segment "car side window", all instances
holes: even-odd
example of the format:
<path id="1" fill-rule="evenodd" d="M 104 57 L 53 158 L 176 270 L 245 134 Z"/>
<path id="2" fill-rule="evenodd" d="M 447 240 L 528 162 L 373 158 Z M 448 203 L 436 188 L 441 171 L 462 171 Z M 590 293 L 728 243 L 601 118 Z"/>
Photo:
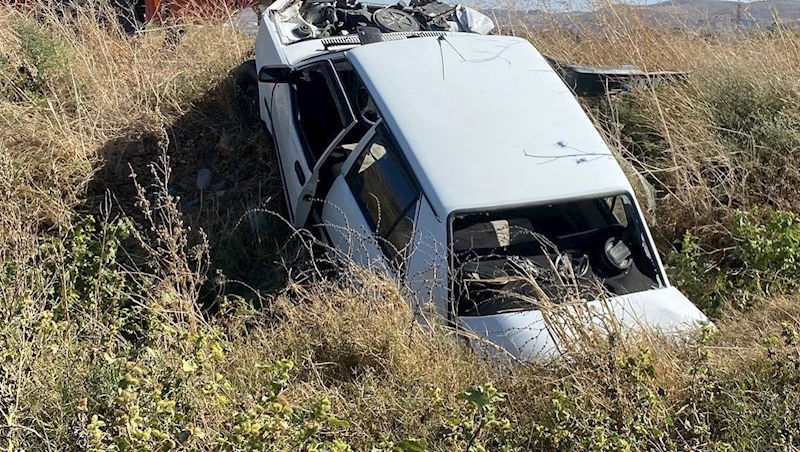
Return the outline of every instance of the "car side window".
<path id="1" fill-rule="evenodd" d="M 374 137 L 358 157 L 346 178 L 347 182 L 360 205 L 371 227 L 378 238 L 385 253 L 395 268 L 401 268 L 404 254 L 413 236 L 415 208 L 419 199 L 420 190 L 400 159 L 395 145 L 386 132 L 379 126 Z"/>
<path id="2" fill-rule="evenodd" d="M 313 167 L 328 146 L 346 126 L 345 120 L 341 113 L 334 91 L 336 84 L 331 78 L 331 73 L 328 69 L 327 62 L 301 70 L 295 84 L 297 108 L 297 122 L 307 145 L 307 155 L 309 166 Z"/>
<path id="3" fill-rule="evenodd" d="M 361 128 L 365 131 L 377 123 L 381 116 L 366 86 L 360 78 L 350 63 L 346 60 L 339 60 L 334 63 L 335 70 L 342 83 L 343 87 Z M 358 136 L 358 127 L 354 132 L 353 136 Z"/>

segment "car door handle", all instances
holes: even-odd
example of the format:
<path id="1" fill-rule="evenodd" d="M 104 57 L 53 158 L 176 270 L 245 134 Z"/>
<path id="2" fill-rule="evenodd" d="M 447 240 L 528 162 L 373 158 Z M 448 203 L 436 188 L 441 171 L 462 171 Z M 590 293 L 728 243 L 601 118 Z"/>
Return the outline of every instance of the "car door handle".
<path id="1" fill-rule="evenodd" d="M 299 161 L 295 161 L 294 165 L 294 169 L 298 179 L 301 186 L 305 185 L 306 179 L 301 165 Z"/>

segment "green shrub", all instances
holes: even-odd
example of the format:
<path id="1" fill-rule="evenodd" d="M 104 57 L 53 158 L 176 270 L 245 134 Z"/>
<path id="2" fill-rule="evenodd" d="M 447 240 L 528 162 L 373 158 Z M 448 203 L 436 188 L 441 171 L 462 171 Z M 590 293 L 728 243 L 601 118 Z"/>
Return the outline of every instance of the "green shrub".
<path id="1" fill-rule="evenodd" d="M 710 123 L 725 146 L 734 155 L 755 147 L 759 158 L 767 164 L 776 158 L 800 152 L 800 114 L 797 109 L 800 99 L 800 93 L 795 86 L 776 80 L 743 72 L 731 71 L 723 74 L 717 73 L 705 79 L 698 94 L 703 109 L 708 112 Z"/>
<path id="2" fill-rule="evenodd" d="M 18 90 L 30 96 L 38 97 L 47 94 L 47 87 L 52 86 L 57 83 L 65 76 L 65 71 L 72 58 L 72 52 L 68 45 L 51 29 L 31 19 L 19 19 L 11 26 L 19 42 L 22 61 L 17 69 L 17 73 L 11 82 Z"/>
<path id="3" fill-rule="evenodd" d="M 332 430 L 346 427 L 346 422 L 337 419 L 330 414 L 330 401 L 322 396 L 307 406 L 292 406 L 282 395 L 291 382 L 292 361 L 284 360 L 260 367 L 267 375 L 268 382 L 258 400 L 248 406 L 237 406 L 227 398 L 233 388 L 224 376 L 213 370 L 213 364 L 224 360 L 224 354 L 218 343 L 205 337 L 175 337 L 174 345 L 179 346 L 186 341 L 195 343 L 194 355 L 174 367 L 164 366 L 158 355 L 146 354 L 133 361 L 123 357 L 105 357 L 120 378 L 116 394 L 91 409 L 87 431 L 91 451 L 132 451 L 173 450 L 177 448 L 204 449 L 212 448 L 229 451 L 263 451 L 296 450 L 342 452 L 351 450 L 349 444 L 336 439 L 326 439 Z M 211 437 L 197 422 L 201 417 L 197 411 L 200 407 L 191 399 L 192 391 L 198 387 L 206 397 L 206 406 L 202 407 L 208 414 L 217 410 L 230 416 L 224 425 L 213 427 L 220 434 Z"/>
<path id="4" fill-rule="evenodd" d="M 10 60 L 6 55 L 0 54 L 0 96 L 8 98 L 10 97 L 13 89 L 12 80 L 16 76 L 14 68 Z"/>
<path id="5" fill-rule="evenodd" d="M 663 399 L 663 390 L 657 386 L 656 373 L 650 349 L 642 349 L 633 353 L 617 353 L 612 344 L 608 356 L 599 355 L 595 357 L 597 384 L 582 382 L 567 379 L 552 390 L 550 402 L 542 419 L 533 423 L 533 438 L 542 450 L 570 451 L 574 450 L 595 451 L 626 451 L 639 449 L 640 444 L 671 442 L 671 433 L 675 427 Z"/>
<path id="6" fill-rule="evenodd" d="M 736 246 L 736 257 L 741 263 L 744 273 L 752 279 L 745 283 L 768 294 L 788 293 L 795 290 L 800 284 L 800 219 L 795 213 L 779 211 L 765 213 L 754 209 L 747 211 L 739 211 L 734 217 L 733 233 Z"/>
<path id="7" fill-rule="evenodd" d="M 509 420 L 497 415 L 497 406 L 506 401 L 506 394 L 499 391 L 491 384 L 486 384 L 468 390 L 460 395 L 463 405 L 450 416 L 446 420 L 443 426 L 443 434 L 444 444 L 448 450 L 461 451 L 511 450 L 511 443 L 505 436 L 512 428 Z"/>
<path id="8" fill-rule="evenodd" d="M 98 223 L 93 216 L 88 215 L 77 221 L 64 237 L 46 237 L 40 247 L 39 258 L 43 267 L 55 282 L 53 295 L 57 298 L 54 302 L 60 317 L 68 316 L 67 311 L 71 309 L 85 310 L 92 313 L 112 311 L 119 309 L 121 301 L 127 298 L 124 273 L 118 270 L 117 259 L 122 242 L 130 236 L 132 225 L 128 220 L 124 219 L 111 223 Z"/>
<path id="9" fill-rule="evenodd" d="M 699 439 L 726 445 L 729 451 L 797 451 L 800 434 L 800 396 L 800 356 L 797 344 L 797 324 L 784 322 L 781 334 L 767 339 L 764 346 L 752 344 L 757 353 L 754 359 L 729 363 L 716 359 L 709 349 L 701 346 L 698 359 L 692 367 L 692 378 L 678 407 L 684 422 L 694 420 L 703 423 L 705 432 Z"/>
<path id="10" fill-rule="evenodd" d="M 758 296 L 789 294 L 797 289 L 800 281 L 800 218 L 794 213 L 782 211 L 763 212 L 757 209 L 735 211 L 729 223 L 731 247 L 713 254 L 702 250 L 698 238 L 688 233 L 684 238 L 680 252 L 672 252 L 668 257 L 668 271 L 672 282 L 691 298 L 699 307 L 712 316 L 717 316 L 730 306 L 739 309 L 751 308 Z"/>
<path id="11" fill-rule="evenodd" d="M 715 317 L 720 315 L 728 305 L 729 297 L 733 296 L 732 289 L 724 271 L 717 266 L 715 261 L 705 252 L 701 249 L 698 238 L 687 232 L 683 239 L 680 252 L 671 252 L 667 258 L 667 272 L 672 284 L 676 285 L 691 301 L 708 315 Z"/>
<path id="12" fill-rule="evenodd" d="M 583 363 L 556 383 L 543 410 L 529 415 L 532 422 L 525 437 L 515 444 L 526 444 L 526 450 L 587 451 L 670 451 L 685 450 L 714 452 L 751 451 L 798 451 L 797 442 L 800 437 L 799 385 L 800 381 L 800 357 L 798 353 L 796 323 L 785 323 L 781 338 L 771 338 L 766 348 L 756 344 L 746 360 L 729 361 L 730 356 L 719 360 L 712 352 L 723 338 L 716 329 L 708 328 L 686 356 L 671 355 L 676 362 L 664 362 L 666 356 L 647 348 L 628 351 L 612 347 Z M 662 372 L 676 366 L 680 368 L 680 378 L 677 382 Z M 521 434 L 527 426 L 519 425 L 515 433 Z"/>

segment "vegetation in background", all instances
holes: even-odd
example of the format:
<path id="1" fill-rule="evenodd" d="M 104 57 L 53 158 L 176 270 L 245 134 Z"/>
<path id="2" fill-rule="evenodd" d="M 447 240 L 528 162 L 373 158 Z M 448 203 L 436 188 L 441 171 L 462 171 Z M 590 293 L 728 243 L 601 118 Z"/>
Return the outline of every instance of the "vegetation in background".
<path id="1" fill-rule="evenodd" d="M 765 213 L 756 209 L 748 211 L 735 211 L 730 218 L 730 246 L 715 250 L 703 250 L 699 238 L 687 232 L 681 243 L 681 252 L 672 252 L 668 257 L 671 281 L 677 285 L 703 310 L 716 317 L 732 309 L 745 310 L 753 307 L 759 297 L 791 294 L 795 292 L 800 278 L 800 225 L 797 215 L 784 211 L 774 211 Z"/>
<path id="2" fill-rule="evenodd" d="M 546 53 L 569 61 L 604 63 L 634 62 L 645 68 L 692 70 L 687 82 L 609 99 L 590 109 L 610 141 L 656 188 L 659 199 L 652 224 L 662 255 L 669 255 L 671 279 L 717 322 L 686 340 L 586 331 L 587 342 L 565 341 L 565 358 L 553 363 L 522 364 L 501 358 L 486 360 L 453 331 L 443 327 L 421 329 L 393 283 L 353 270 L 334 282 L 303 258 L 307 244 L 280 220 L 282 196 L 270 146 L 237 101 L 236 66 L 249 57 L 253 39 L 218 21 L 185 23 L 179 41 L 168 43 L 168 28 L 152 26 L 131 37 L 108 21 L 107 5 L 90 3 L 67 13 L 43 7 L 26 12 L 0 7 L 0 292 L 0 447 L 6 450 L 152 451 L 156 450 L 461 451 L 534 449 L 604 451 L 667 450 L 799 450 L 800 436 L 797 285 L 800 257 L 797 153 L 800 148 L 800 39 L 788 33 L 701 39 L 687 30 L 662 30 L 627 13 L 601 16 L 605 28 L 531 30 L 527 37 Z M 205 167 L 213 172 L 210 188 L 198 190 L 195 173 Z"/>

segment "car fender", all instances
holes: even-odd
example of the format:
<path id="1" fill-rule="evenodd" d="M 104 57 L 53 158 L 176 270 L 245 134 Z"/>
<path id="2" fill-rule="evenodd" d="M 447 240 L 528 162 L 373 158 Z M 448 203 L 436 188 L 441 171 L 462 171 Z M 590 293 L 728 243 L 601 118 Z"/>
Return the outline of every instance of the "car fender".
<path id="1" fill-rule="evenodd" d="M 284 51 L 284 47 L 280 40 L 273 17 L 274 12 L 271 8 L 263 12 L 259 25 L 259 31 L 256 39 L 255 50 L 255 54 L 256 68 L 259 69 L 265 66 L 276 67 L 290 67 Z M 261 117 L 270 133 L 274 133 L 271 118 L 272 96 L 275 85 L 274 83 L 259 82 L 259 107 Z"/>

